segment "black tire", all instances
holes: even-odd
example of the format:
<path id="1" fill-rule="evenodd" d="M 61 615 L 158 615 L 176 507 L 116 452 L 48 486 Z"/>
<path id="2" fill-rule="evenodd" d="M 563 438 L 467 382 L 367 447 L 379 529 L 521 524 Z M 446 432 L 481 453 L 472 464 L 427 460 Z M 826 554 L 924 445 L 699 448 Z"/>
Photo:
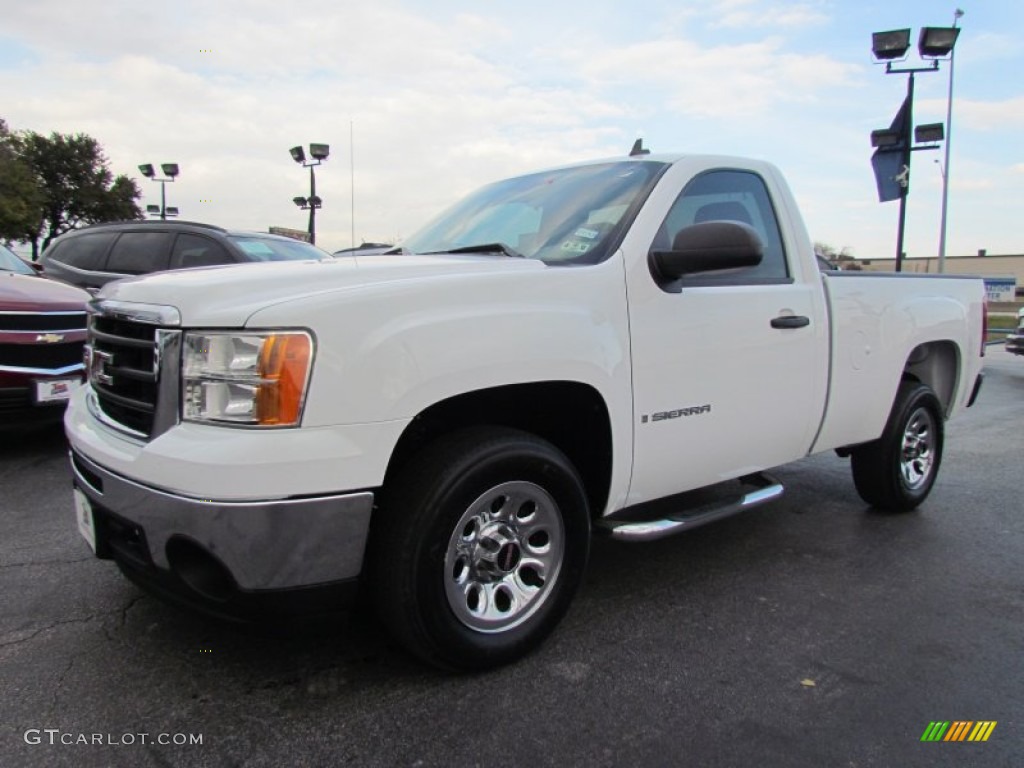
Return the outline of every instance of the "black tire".
<path id="1" fill-rule="evenodd" d="M 581 581 L 589 555 L 590 517 L 584 487 L 570 461 L 553 445 L 531 434 L 501 427 L 472 427 L 441 438 L 422 451 L 384 487 L 371 534 L 370 569 L 376 610 L 395 637 L 415 655 L 432 664 L 453 670 L 480 670 L 510 663 L 535 649 L 563 618 Z"/>
<path id="2" fill-rule="evenodd" d="M 941 464 L 944 436 L 941 406 L 933 391 L 926 385 L 906 379 L 900 385 L 884 432 L 877 440 L 855 448 L 851 453 L 853 477 L 857 491 L 864 501 L 881 510 L 895 512 L 909 511 L 921 504 L 931 491 Z"/>

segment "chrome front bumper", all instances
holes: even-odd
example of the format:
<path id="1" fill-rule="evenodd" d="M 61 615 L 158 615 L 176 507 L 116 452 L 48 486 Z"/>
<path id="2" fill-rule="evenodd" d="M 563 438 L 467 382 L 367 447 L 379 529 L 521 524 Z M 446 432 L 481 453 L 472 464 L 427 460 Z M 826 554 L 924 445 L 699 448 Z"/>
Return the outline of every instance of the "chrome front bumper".
<path id="1" fill-rule="evenodd" d="M 279 500 L 232 502 L 184 497 L 137 483 L 108 470 L 76 451 L 70 452 L 75 485 L 88 499 L 101 521 L 106 516 L 117 523 L 105 530 L 103 524 L 97 527 L 97 554 L 118 560 L 129 559 L 134 567 L 154 567 L 166 574 L 174 573 L 175 565 L 168 559 L 168 543 L 186 541 L 220 563 L 229 573 L 239 591 L 292 589 L 353 579 L 361 573 L 374 495 L 370 491 Z M 106 539 L 115 530 L 133 546 L 118 548 Z"/>

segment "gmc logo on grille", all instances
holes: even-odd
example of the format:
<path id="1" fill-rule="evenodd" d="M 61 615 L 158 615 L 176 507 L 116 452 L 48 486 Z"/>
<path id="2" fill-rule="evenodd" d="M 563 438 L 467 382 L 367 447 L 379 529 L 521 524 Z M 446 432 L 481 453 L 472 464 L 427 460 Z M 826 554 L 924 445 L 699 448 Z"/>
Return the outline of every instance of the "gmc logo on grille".
<path id="1" fill-rule="evenodd" d="M 107 366 L 113 366 L 114 361 L 114 357 L 112 353 L 99 350 L 93 349 L 91 354 L 90 369 L 90 379 L 102 385 L 113 386 L 113 376 L 107 372 Z"/>

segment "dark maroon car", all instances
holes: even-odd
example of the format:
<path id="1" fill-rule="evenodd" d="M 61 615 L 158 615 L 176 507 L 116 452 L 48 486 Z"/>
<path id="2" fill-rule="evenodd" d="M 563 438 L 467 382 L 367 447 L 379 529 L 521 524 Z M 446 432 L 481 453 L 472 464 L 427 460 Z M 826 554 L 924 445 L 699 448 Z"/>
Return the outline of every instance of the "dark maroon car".
<path id="1" fill-rule="evenodd" d="M 7 248 L 0 246 L 0 429 L 60 418 L 71 392 L 81 384 L 83 373 L 83 351 L 86 335 L 86 303 L 90 298 L 88 293 L 70 285 L 41 277 L 28 265 Z"/>

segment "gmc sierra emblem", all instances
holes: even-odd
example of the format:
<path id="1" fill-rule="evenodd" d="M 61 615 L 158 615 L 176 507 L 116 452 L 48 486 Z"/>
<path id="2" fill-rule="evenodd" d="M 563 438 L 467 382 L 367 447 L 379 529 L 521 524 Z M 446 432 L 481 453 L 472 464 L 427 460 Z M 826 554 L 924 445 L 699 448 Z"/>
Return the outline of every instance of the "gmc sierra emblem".
<path id="1" fill-rule="evenodd" d="M 645 424 L 649 421 L 654 422 L 662 421 L 684 417 L 706 414 L 711 412 L 711 405 L 707 404 L 700 406 L 695 406 L 653 413 L 649 415 L 642 415 L 641 421 Z"/>
<path id="2" fill-rule="evenodd" d="M 106 366 L 113 365 L 114 358 L 112 353 L 93 349 L 91 354 L 90 375 L 91 379 L 103 385 L 109 386 L 113 385 L 113 377 L 107 371 Z"/>

